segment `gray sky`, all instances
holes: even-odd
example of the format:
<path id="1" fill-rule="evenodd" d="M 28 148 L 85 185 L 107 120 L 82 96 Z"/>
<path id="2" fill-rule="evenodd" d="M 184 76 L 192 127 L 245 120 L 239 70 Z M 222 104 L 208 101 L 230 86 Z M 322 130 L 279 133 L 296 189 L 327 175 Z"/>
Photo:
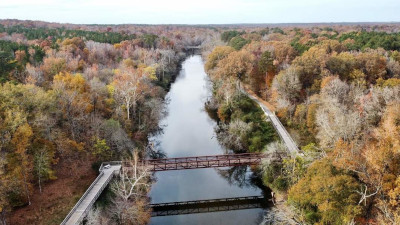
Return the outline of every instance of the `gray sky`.
<path id="1" fill-rule="evenodd" d="M 328 22 L 400 22 L 400 0 L 196 0 L 108 0 L 0 0 L 0 19 L 18 19 L 41 20 L 51 22 L 114 24 L 128 23 L 141 24 L 216 24 L 239 23 L 281 23 Z"/>

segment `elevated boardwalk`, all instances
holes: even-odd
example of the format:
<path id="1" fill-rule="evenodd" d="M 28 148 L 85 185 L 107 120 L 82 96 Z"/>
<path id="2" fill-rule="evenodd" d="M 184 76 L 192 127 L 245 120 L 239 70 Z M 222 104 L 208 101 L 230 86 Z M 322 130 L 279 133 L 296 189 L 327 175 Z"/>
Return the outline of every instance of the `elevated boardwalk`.
<path id="1" fill-rule="evenodd" d="M 111 168 L 106 169 L 101 167 L 99 175 L 83 195 L 61 224 L 62 225 L 79 225 L 92 207 L 94 203 L 107 185 L 110 182 L 114 175 L 118 174 L 118 173 L 121 168 L 121 164 L 113 165 L 112 164 Z"/>

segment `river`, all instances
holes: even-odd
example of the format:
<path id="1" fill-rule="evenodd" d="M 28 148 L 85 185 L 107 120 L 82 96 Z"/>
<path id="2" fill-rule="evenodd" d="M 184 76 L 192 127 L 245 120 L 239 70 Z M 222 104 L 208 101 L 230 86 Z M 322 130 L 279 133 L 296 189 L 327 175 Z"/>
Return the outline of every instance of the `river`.
<path id="1" fill-rule="evenodd" d="M 181 71 L 172 85 L 167 97 L 169 101 L 167 107 L 168 115 L 160 122 L 163 129 L 162 133 L 149 139 L 154 143 L 158 143 L 157 148 L 163 151 L 167 157 L 178 157 L 225 154 L 226 150 L 218 142 L 214 129 L 216 122 L 211 119 L 204 108 L 204 104 L 211 95 L 211 90 L 202 59 L 199 55 L 189 56 L 183 63 Z M 262 190 L 252 183 L 252 173 L 248 167 L 236 167 L 238 168 L 201 169 L 155 172 L 155 180 L 150 193 L 151 203 L 158 203 L 239 197 L 262 195 Z M 261 222 L 266 209 L 257 208 L 251 209 L 229 211 L 155 217 L 151 218 L 150 225 L 177 225 L 206 224 L 211 225 L 240 224 L 253 225 Z"/>

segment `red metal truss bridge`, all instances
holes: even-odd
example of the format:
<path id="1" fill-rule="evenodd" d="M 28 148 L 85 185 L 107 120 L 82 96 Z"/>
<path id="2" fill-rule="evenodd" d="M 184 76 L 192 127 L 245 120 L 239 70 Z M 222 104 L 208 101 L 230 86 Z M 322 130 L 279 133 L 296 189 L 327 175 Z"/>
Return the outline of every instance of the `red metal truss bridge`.
<path id="1" fill-rule="evenodd" d="M 244 153 L 242 154 L 232 154 L 207 156 L 185 157 L 175 158 L 153 159 L 141 161 L 144 165 L 149 167 L 151 171 L 158 171 L 179 170 L 205 168 L 226 167 L 236 166 L 255 165 L 261 163 L 262 159 L 271 156 L 266 154 L 256 153 Z M 119 173 L 123 165 L 129 167 L 129 163 L 121 161 L 112 161 L 110 162 L 103 162 L 99 170 L 100 174 L 76 204 L 61 224 L 63 225 L 78 224 L 82 221 L 98 197 L 114 176 L 118 176 Z M 161 211 L 153 216 L 159 216 L 167 214 L 180 213 L 180 214 L 195 213 L 201 212 L 199 208 L 193 209 L 187 209 L 175 211 L 174 207 L 171 211 L 165 210 L 161 210 L 161 208 L 165 209 L 167 205 L 153 206 Z M 235 205 L 222 206 L 217 204 L 217 206 L 213 208 L 208 208 L 207 211 L 229 209 L 242 209 L 245 207 L 255 207 L 254 204 Z M 225 200 L 211 200 L 206 203 L 215 202 L 225 202 Z M 172 204 L 180 205 L 180 203 L 174 203 Z M 242 200 L 250 200 L 248 199 L 239 199 Z"/>
<path id="2" fill-rule="evenodd" d="M 146 160 L 145 164 L 150 167 L 151 172 L 152 171 L 182 170 L 190 169 L 207 168 L 224 167 L 239 166 L 252 165 L 256 165 L 261 163 L 262 159 L 267 157 L 270 155 L 259 153 L 243 153 L 241 154 L 212 155 L 206 156 L 182 157 L 174 158 L 152 159 Z"/>

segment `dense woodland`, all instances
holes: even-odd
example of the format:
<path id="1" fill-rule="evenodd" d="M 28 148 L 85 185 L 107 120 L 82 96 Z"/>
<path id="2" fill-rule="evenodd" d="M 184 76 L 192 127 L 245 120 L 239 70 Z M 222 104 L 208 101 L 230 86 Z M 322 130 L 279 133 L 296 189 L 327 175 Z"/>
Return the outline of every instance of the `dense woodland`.
<path id="1" fill-rule="evenodd" d="M 206 68 L 214 84 L 216 103 L 211 104 L 217 110 L 218 116 L 223 123 L 219 126 L 223 134 L 220 139 L 235 148 L 250 151 L 266 151 L 279 155 L 280 160 L 266 160 L 261 171 L 265 185 L 287 197 L 288 203 L 298 213 L 297 220 L 307 224 L 400 224 L 399 198 L 400 170 L 400 39 L 399 26 L 387 26 L 325 26 L 297 28 L 234 29 L 222 32 L 221 39 L 224 44 L 215 47 L 211 53 L 206 53 L 207 60 Z M 285 146 L 265 136 L 265 128 L 259 137 L 257 130 L 264 126 L 253 118 L 247 121 L 245 102 L 249 100 L 239 91 L 240 85 L 245 86 L 272 105 L 277 115 L 286 126 L 301 148 L 301 154 L 294 156 L 288 155 Z"/>
<path id="2" fill-rule="evenodd" d="M 124 28 L 96 26 L 78 27 L 74 25 L 57 25 L 38 22 L 4 20 L 0 26 L 0 180 L 0 221 L 5 224 L 59 224 L 88 186 L 93 181 L 100 162 L 112 160 L 133 159 L 136 154 L 144 158 L 148 135 L 159 130 L 158 122 L 164 111 L 164 97 L 173 78 L 186 54 L 184 47 L 188 45 L 197 45 L 206 39 L 215 35 L 211 29 L 161 26 L 137 27 L 133 26 Z M 112 212 L 116 222 L 120 224 L 145 224 L 149 217 L 126 215 L 138 212 L 129 209 L 132 205 L 140 207 L 133 202 L 143 202 L 142 196 L 121 196 L 115 188 L 116 196 L 113 203 L 120 205 L 118 212 Z M 113 187 L 119 187 L 117 182 Z"/>
<path id="3" fill-rule="evenodd" d="M 298 220 L 308 224 L 400 224 L 400 142 L 400 26 L 396 24 L 374 25 L 305 25 L 298 28 L 291 26 L 210 26 L 80 25 L 49 23 L 34 21 L 1 20 L 0 26 L 0 221 L 4 224 L 59 224 L 95 177 L 100 162 L 111 160 L 129 160 L 135 168 L 139 157 L 146 157 L 147 136 L 160 130 L 158 123 L 164 112 L 164 98 L 182 60 L 186 57 L 185 46 L 201 45 L 206 69 L 213 83 L 214 99 L 207 104 L 207 108 L 215 111 L 219 122 L 217 130 L 219 141 L 235 151 L 272 152 L 281 160 L 267 161 L 259 170 L 265 185 L 287 197 L 287 202 L 298 215 Z M 150 186 L 150 174 L 141 167 L 136 174 L 122 172 L 121 176 L 133 181 L 140 179 L 134 193 L 127 194 L 123 190 L 129 188 L 117 180 L 111 184 L 113 211 L 94 211 L 89 214 L 88 224 L 147 224 L 149 217 L 145 196 Z M 297 142 L 303 154 L 293 156 L 288 154 L 272 127 L 256 104 L 239 90 L 246 87 L 268 102 Z"/>

